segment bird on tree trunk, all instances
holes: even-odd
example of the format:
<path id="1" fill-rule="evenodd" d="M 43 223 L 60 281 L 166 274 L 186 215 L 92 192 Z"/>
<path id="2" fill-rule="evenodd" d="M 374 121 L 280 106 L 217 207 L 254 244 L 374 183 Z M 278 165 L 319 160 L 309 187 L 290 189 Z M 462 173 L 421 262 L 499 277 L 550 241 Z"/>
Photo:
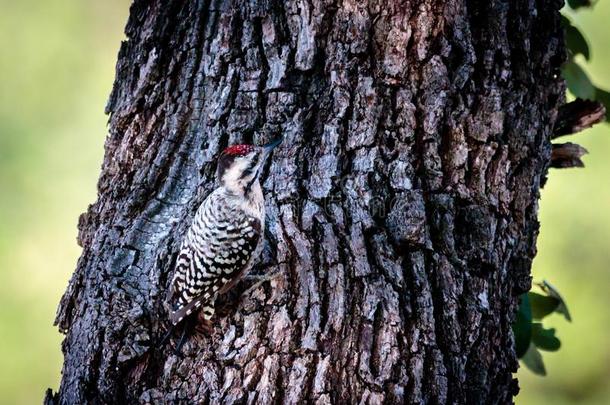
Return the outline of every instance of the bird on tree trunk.
<path id="1" fill-rule="evenodd" d="M 264 146 L 258 146 L 242 144 L 227 147 L 219 157 L 217 167 L 217 178 L 220 185 L 201 204 L 183 241 L 176 261 L 174 273 L 167 295 L 171 323 L 175 326 L 196 310 L 202 310 L 204 324 L 199 326 L 206 330 L 211 330 L 211 319 L 214 313 L 214 304 L 218 295 L 226 293 L 247 274 L 262 251 L 265 216 L 265 205 L 260 180 L 263 165 L 273 150 L 282 140 L 279 139 Z"/>

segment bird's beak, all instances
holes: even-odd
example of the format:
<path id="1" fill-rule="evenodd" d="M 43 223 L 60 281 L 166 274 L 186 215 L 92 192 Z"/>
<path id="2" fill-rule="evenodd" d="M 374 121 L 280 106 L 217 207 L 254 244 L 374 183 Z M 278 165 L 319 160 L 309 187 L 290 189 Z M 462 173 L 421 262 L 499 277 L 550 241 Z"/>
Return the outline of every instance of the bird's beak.
<path id="1" fill-rule="evenodd" d="M 279 145 L 282 141 L 282 137 L 280 137 L 275 140 L 263 146 L 263 148 L 265 156 L 268 156 L 275 147 Z"/>

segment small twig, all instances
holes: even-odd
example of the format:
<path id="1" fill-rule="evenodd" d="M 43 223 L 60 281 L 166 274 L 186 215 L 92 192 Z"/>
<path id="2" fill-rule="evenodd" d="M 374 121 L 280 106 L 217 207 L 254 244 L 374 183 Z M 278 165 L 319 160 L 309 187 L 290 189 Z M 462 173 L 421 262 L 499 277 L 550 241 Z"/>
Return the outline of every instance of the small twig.
<path id="1" fill-rule="evenodd" d="M 584 164 L 580 158 L 589 152 L 586 149 L 580 145 L 568 142 L 569 143 L 555 144 L 552 145 L 551 162 L 550 166 L 556 168 L 561 168 L 584 167 Z"/>
<path id="2" fill-rule="evenodd" d="M 604 106 L 600 102 L 591 100 L 585 100 L 579 98 L 560 107 L 557 116 L 553 133 L 551 139 L 566 135 L 573 134 L 584 130 L 604 120 L 606 111 Z"/>

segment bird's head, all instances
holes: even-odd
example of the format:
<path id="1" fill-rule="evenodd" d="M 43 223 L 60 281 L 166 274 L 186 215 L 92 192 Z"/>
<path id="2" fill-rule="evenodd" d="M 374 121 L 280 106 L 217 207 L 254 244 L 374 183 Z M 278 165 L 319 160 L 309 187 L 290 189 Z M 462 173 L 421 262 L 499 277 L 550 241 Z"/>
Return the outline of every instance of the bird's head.
<path id="1" fill-rule="evenodd" d="M 280 138 L 264 146 L 258 146 L 245 144 L 233 145 L 225 148 L 218 159 L 217 172 L 217 177 L 221 185 L 231 192 L 238 194 L 247 193 L 257 181 L 262 169 L 263 164 L 274 148 L 282 142 Z"/>

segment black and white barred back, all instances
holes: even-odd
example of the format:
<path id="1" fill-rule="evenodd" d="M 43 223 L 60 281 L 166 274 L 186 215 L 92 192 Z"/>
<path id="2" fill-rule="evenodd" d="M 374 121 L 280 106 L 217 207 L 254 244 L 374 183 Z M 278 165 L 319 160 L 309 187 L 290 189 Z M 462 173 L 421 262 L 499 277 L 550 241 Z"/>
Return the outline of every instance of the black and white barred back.
<path id="1" fill-rule="evenodd" d="M 229 194 L 222 187 L 217 189 L 208 196 L 199 208 L 191 226 L 183 242 L 177 260 L 173 278 L 168 294 L 168 301 L 170 305 L 170 320 L 175 325 L 192 312 L 201 307 L 205 319 L 209 320 L 214 312 L 214 303 L 217 295 L 227 291 L 240 280 L 251 267 L 255 258 L 259 256 L 262 249 L 262 239 L 261 231 L 264 227 L 264 205 L 262 198 L 254 204 L 250 204 Z"/>

